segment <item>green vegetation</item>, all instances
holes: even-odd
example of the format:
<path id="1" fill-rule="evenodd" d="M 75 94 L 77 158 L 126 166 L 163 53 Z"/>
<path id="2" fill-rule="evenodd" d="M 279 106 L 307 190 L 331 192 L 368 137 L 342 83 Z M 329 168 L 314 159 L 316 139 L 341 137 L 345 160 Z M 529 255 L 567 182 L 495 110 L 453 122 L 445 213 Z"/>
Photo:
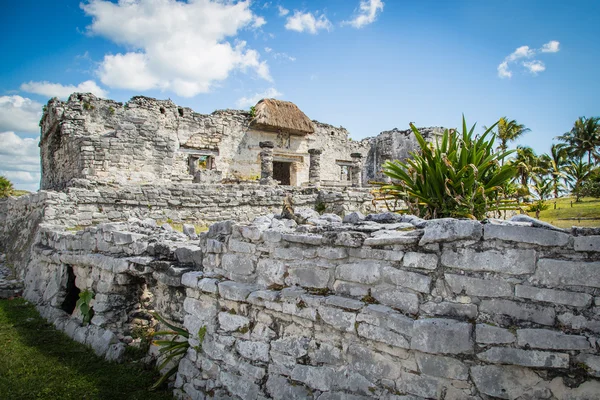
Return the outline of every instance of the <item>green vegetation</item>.
<path id="1" fill-rule="evenodd" d="M 75 342 L 41 318 L 33 306 L 19 298 L 14 300 L 0 300 L 0 378 L 0 397 L 4 400 L 31 399 L 57 400 L 76 399 L 116 399 L 149 400 L 172 399 L 172 393 L 165 391 L 150 392 L 148 389 L 158 377 L 156 371 L 145 370 L 139 365 L 133 362 L 122 364 L 110 363 L 95 355 L 92 350 L 81 344 Z"/>
<path id="2" fill-rule="evenodd" d="M 179 359 L 186 354 L 190 345 L 188 341 L 190 334 L 186 329 L 178 327 L 169 323 L 158 314 L 154 313 L 154 317 L 171 330 L 154 332 L 152 336 L 172 336 L 171 339 L 164 339 L 154 340 L 153 344 L 160 346 L 159 354 L 163 357 L 160 364 L 156 367 L 159 372 L 171 364 L 170 368 L 165 374 L 160 377 L 152 387 L 153 390 L 158 388 L 172 376 L 176 373 L 178 369 Z M 200 351 L 206 332 L 206 327 L 204 326 L 199 329 L 198 335 L 200 344 L 196 347 L 196 351 Z"/>
<path id="3" fill-rule="evenodd" d="M 12 182 L 5 177 L 1 175 L 0 176 L 0 198 L 4 198 L 13 195 L 14 189 Z"/>
<path id="4" fill-rule="evenodd" d="M 587 197 L 582 197 L 578 203 L 574 197 L 563 197 L 556 199 L 551 199 L 546 202 L 547 209 L 540 212 L 539 219 L 561 228 L 571 228 L 572 226 L 587 227 L 600 227 L 600 199 Z M 530 215 L 535 216 L 534 212 Z"/>
<path id="5" fill-rule="evenodd" d="M 403 200 L 408 208 L 402 211 L 426 218 L 461 217 L 476 219 L 483 219 L 489 211 L 509 209 L 514 202 L 502 199 L 507 184 L 516 176 L 516 167 L 512 164 L 501 165 L 501 161 L 512 152 L 495 153 L 493 147 L 496 135 L 490 133 L 496 124 L 489 128 L 480 136 L 474 136 L 475 125 L 468 129 L 463 115 L 462 133 L 455 130 L 446 130 L 439 145 L 434 146 L 426 142 L 415 126 L 411 123 L 411 128 L 421 148 L 419 153 L 412 153 L 412 158 L 405 162 L 387 161 L 383 167 L 383 172 L 394 180 L 394 184 L 382 186 L 382 190 L 393 197 Z"/>
<path id="6" fill-rule="evenodd" d="M 94 310 L 90 305 L 94 297 L 94 293 L 87 289 L 79 293 L 79 298 L 76 303 L 76 308 L 80 310 L 82 317 L 82 321 L 84 326 L 88 324 L 91 320 L 94 314 Z"/>
<path id="7" fill-rule="evenodd" d="M 255 106 L 251 106 L 250 109 L 250 115 L 252 119 L 256 117 L 256 111 Z"/>

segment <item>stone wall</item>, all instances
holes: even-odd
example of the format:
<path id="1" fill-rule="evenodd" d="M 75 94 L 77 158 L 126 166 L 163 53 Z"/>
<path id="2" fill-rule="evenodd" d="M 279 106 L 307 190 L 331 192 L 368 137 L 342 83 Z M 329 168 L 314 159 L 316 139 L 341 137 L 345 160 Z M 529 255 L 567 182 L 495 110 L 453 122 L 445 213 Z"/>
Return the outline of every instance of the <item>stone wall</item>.
<path id="1" fill-rule="evenodd" d="M 150 218 L 160 222 L 190 223 L 198 225 L 204 225 L 223 220 L 251 221 L 257 216 L 281 211 L 284 196 L 289 193 L 298 207 L 315 208 L 318 204 L 322 211 L 343 215 L 352 211 L 371 212 L 377 209 L 372 203 L 372 197 L 367 189 L 353 188 L 302 188 L 261 186 L 257 184 L 233 185 L 197 184 L 186 183 L 163 185 L 126 185 L 122 186 L 95 184 L 85 180 L 77 180 L 63 192 L 43 191 L 20 197 L 0 201 L 0 251 L 6 254 L 10 264 L 22 271 L 28 257 L 30 247 L 40 222 L 73 228 L 88 226 L 106 222 L 126 221 L 131 217 L 141 219 Z"/>
<path id="2" fill-rule="evenodd" d="M 585 231 L 570 232 L 545 226 L 524 217 L 511 222 L 491 221 L 487 224 L 466 220 L 421 220 L 412 216 L 348 214 L 343 221 L 333 214 L 317 215 L 307 210 L 301 211 L 310 224 L 298 226 L 292 221 L 263 216 L 246 225 L 229 221 L 214 224 L 196 239 L 155 226 L 152 221 L 133 220 L 125 224 L 103 224 L 78 232 L 60 232 L 44 226 L 28 271 L 25 296 L 36 303 L 53 322 L 77 339 L 115 356 L 111 346 L 125 346 L 136 316 L 155 308 L 174 321 L 181 321 L 192 335 L 190 349 L 180 363 L 174 392 L 181 398 L 213 398 L 416 399 L 597 399 L 600 392 L 600 312 L 600 237 Z M 76 325 L 77 317 L 53 311 L 63 300 L 66 267 L 74 269 L 78 288 L 91 288 L 96 294 L 94 308 L 99 311 L 89 328 Z M 198 333 L 201 326 L 208 330 L 200 351 Z M 137 300 L 150 291 L 147 302 Z"/>

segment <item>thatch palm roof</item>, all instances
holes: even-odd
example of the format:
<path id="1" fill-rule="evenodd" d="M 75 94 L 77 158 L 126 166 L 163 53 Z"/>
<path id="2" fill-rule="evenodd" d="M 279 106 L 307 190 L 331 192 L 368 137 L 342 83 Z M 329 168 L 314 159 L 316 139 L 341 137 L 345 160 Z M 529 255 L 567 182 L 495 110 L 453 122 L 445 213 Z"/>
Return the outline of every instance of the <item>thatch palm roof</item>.
<path id="1" fill-rule="evenodd" d="M 314 128 L 311 121 L 295 104 L 291 102 L 272 99 L 263 99 L 256 104 L 255 109 L 255 116 L 251 122 L 251 124 L 254 128 L 273 131 L 284 131 L 292 134 L 303 135 L 314 133 Z"/>

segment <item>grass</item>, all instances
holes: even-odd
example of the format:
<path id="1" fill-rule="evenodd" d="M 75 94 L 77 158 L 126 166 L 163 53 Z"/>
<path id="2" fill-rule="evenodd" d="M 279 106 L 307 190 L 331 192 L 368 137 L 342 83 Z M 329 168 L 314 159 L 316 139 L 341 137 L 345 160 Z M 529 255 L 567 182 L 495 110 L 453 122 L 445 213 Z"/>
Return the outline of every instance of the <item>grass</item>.
<path id="1" fill-rule="evenodd" d="M 554 209 L 554 199 L 547 200 L 550 209 L 540 212 L 540 220 L 547 222 L 561 228 L 571 228 L 572 226 L 585 227 L 600 227 L 600 199 L 590 198 L 582 198 L 580 202 L 575 202 L 575 197 L 563 197 L 556 200 L 556 209 Z M 535 212 L 527 214 L 535 218 Z"/>
<path id="2" fill-rule="evenodd" d="M 184 223 L 178 223 L 171 221 L 173 220 L 167 219 L 169 220 L 158 220 L 157 223 L 159 227 L 165 223 L 168 223 L 173 229 L 174 230 L 179 232 L 183 232 L 183 227 Z M 193 224 L 195 229 L 196 234 L 201 234 L 199 233 L 204 232 L 208 231 L 209 227 L 205 225 Z"/>
<path id="3" fill-rule="evenodd" d="M 30 399 L 58 400 L 77 399 L 132 399 L 149 400 L 172 399 L 171 393 L 164 391 L 151 392 L 148 389 L 159 376 L 152 370 L 146 370 L 132 361 L 122 364 L 110 363 L 96 356 L 91 349 L 73 341 L 39 316 L 34 307 L 21 298 L 11 300 L 0 300 L 0 395 L 3 400 Z"/>

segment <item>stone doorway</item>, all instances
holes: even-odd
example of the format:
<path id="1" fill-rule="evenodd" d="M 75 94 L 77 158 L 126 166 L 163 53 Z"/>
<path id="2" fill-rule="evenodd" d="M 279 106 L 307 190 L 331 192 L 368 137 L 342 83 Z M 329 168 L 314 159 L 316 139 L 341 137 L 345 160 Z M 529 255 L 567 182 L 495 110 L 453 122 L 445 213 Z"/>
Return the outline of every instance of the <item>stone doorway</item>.
<path id="1" fill-rule="evenodd" d="M 291 168 L 292 162 L 287 162 L 273 161 L 273 179 L 279 181 L 281 185 L 291 185 Z"/>

